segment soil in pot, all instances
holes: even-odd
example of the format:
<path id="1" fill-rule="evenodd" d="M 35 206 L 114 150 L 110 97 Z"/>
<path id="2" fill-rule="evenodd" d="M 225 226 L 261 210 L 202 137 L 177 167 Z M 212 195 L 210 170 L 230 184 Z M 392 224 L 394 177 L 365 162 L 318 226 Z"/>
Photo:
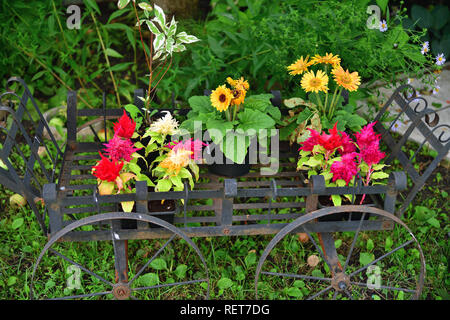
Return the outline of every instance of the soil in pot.
<path id="1" fill-rule="evenodd" d="M 355 212 L 353 213 L 347 212 L 343 213 L 338 213 L 331 215 L 318 218 L 319 221 L 348 221 L 350 217 L 351 221 L 359 221 L 362 216 L 362 212 Z M 330 196 L 319 196 L 318 198 L 319 204 L 319 208 L 332 207 L 334 206 Z M 365 205 L 369 205 L 374 204 L 369 195 L 366 195 L 362 204 Z M 362 199 L 362 195 L 356 195 L 355 200 L 353 204 L 355 205 L 359 205 Z M 342 205 L 350 205 L 352 204 L 347 198 L 342 196 Z M 364 220 L 368 220 L 371 214 L 366 213 L 364 219 Z M 350 216 L 351 214 L 351 219 Z"/>

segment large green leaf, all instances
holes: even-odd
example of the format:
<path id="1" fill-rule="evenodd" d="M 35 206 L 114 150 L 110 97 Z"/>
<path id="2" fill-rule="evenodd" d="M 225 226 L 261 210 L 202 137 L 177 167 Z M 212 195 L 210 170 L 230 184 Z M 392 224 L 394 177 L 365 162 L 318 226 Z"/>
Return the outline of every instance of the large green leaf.
<path id="1" fill-rule="evenodd" d="M 214 110 L 211 104 L 210 98 L 207 96 L 193 96 L 188 99 L 188 102 L 192 110 L 198 113 L 206 113 L 214 111 Z"/>
<path id="2" fill-rule="evenodd" d="M 211 138 L 212 139 L 214 143 L 219 144 L 227 134 L 227 130 L 232 130 L 234 126 L 231 122 L 221 119 L 211 119 L 208 121 L 206 121 L 206 128 L 207 128 Z"/>
<path id="3" fill-rule="evenodd" d="M 275 121 L 269 116 L 261 111 L 247 108 L 243 110 L 245 111 L 238 113 L 238 117 L 240 121 L 238 128 L 246 131 L 250 129 L 253 129 L 257 131 L 260 129 L 264 129 L 271 128 L 275 125 Z"/>
<path id="4" fill-rule="evenodd" d="M 428 28 L 432 27 L 433 23 L 433 18 L 431 13 L 425 8 L 419 5 L 413 5 L 411 8 L 411 16 L 413 21 L 416 22 L 417 20 L 417 25 L 422 28 Z"/>

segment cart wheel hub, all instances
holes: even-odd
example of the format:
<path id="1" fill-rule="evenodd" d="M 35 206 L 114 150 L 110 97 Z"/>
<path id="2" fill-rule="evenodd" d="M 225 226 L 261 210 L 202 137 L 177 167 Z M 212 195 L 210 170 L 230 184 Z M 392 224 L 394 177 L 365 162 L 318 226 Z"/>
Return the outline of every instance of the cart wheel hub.
<path id="1" fill-rule="evenodd" d="M 129 298 L 131 293 L 131 290 L 127 283 L 118 283 L 114 285 L 112 292 L 115 298 L 119 300 L 124 300 Z"/>
<path id="2" fill-rule="evenodd" d="M 344 273 L 342 272 L 337 272 L 333 277 L 331 285 L 332 285 L 335 290 L 340 291 L 348 290 L 351 286 L 349 277 Z"/>

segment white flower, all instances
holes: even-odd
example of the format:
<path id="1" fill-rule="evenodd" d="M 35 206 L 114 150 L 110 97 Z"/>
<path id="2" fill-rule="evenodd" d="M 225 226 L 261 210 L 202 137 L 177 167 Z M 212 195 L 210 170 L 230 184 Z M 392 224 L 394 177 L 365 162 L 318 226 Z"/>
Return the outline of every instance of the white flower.
<path id="1" fill-rule="evenodd" d="M 429 42 L 427 41 L 423 43 L 421 52 L 424 56 L 427 52 L 428 54 L 429 48 Z"/>
<path id="2" fill-rule="evenodd" d="M 443 53 L 442 53 L 436 56 L 436 65 L 442 65 L 444 64 L 446 60 Z"/>
<path id="3" fill-rule="evenodd" d="M 172 118 L 172 116 L 170 112 L 166 111 L 167 114 L 163 117 L 159 119 L 151 124 L 149 129 L 150 131 L 159 133 L 165 135 L 172 135 L 176 133 L 179 125 L 176 119 Z"/>
<path id="4" fill-rule="evenodd" d="M 396 120 L 391 126 L 391 130 L 394 132 L 398 132 L 398 130 L 402 127 L 403 123 L 399 120 Z"/>
<path id="5" fill-rule="evenodd" d="M 440 86 L 436 85 L 433 89 L 433 94 L 438 94 L 439 92 Z"/>
<path id="6" fill-rule="evenodd" d="M 381 20 L 383 21 L 380 21 L 380 25 L 379 29 L 381 32 L 385 32 L 388 28 L 387 29 L 387 24 L 385 20 Z"/>

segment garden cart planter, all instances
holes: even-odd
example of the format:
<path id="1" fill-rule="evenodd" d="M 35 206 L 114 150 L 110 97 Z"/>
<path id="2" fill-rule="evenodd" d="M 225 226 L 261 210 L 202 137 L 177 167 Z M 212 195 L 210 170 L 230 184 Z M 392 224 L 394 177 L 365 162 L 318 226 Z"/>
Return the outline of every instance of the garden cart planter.
<path id="1" fill-rule="evenodd" d="M 200 299 L 209 297 L 210 283 L 206 260 L 193 237 L 275 235 L 260 256 L 256 267 L 255 286 L 256 297 L 269 299 L 284 295 L 301 299 L 371 299 L 375 297 L 389 299 L 401 297 L 415 299 L 420 297 L 425 275 L 425 261 L 420 245 L 409 229 L 401 220 L 401 216 L 449 148 L 448 139 L 438 130 L 449 126 L 430 121 L 433 112 L 426 108 L 418 109 L 415 99 L 405 100 L 401 94 L 405 87 L 399 87 L 375 120 L 380 120 L 387 107 L 395 102 L 411 121 L 411 130 L 417 128 L 437 152 L 437 156 L 422 173 L 416 171 L 403 150 L 407 136 L 397 142 L 381 121 L 377 121 L 377 129 L 390 151 L 388 161 L 399 160 L 405 171 L 391 173 L 387 185 L 364 186 L 360 183 L 353 187 L 326 187 L 322 176 L 314 176 L 307 180 L 291 160 L 298 152 L 287 147 L 280 152 L 280 167 L 276 175 L 266 176 L 260 170 L 264 165 L 253 165 L 249 173 L 238 179 L 229 179 L 201 171 L 201 179 L 194 189 L 175 192 L 149 192 L 145 182 L 136 182 L 136 193 L 100 196 L 90 168 L 99 158 L 102 140 L 99 136 L 95 142 L 77 141 L 77 119 L 85 117 L 100 118 L 104 121 L 122 116 L 122 109 L 77 109 L 76 92 L 68 92 L 67 109 L 67 144 L 62 151 L 54 139 L 45 142 L 41 137 L 44 129 L 50 131 L 24 82 L 13 77 L 8 84 L 16 82 L 23 91 L 21 96 L 8 89 L 1 97 L 4 102 L 11 96 L 11 103 L 0 108 L 7 112 L 12 122 L 9 128 L 3 128 L 1 159 L 8 169 L 0 169 L 2 185 L 25 196 L 48 239 L 34 266 L 30 286 L 30 298 L 37 299 L 114 298 L 118 299 L 175 298 Z M 318 197 L 334 194 L 374 195 L 381 201 L 373 205 L 348 205 L 318 209 Z M 172 223 L 164 222 L 155 212 L 149 212 L 148 201 L 174 200 L 180 206 Z M 49 171 L 37 154 L 38 147 L 47 145 L 53 166 Z M 121 201 L 136 201 L 136 212 L 120 212 L 119 207 Z M 24 120 L 31 116 L 30 109 L 40 117 L 29 131 L 23 126 Z M 342 221 L 323 221 L 319 218 L 348 213 L 349 219 Z M 50 279 L 60 274 L 71 278 L 52 286 L 48 285 Z M 407 174 L 414 185 L 403 200 L 398 196 L 407 189 Z M 136 228 L 124 229 L 120 223 L 125 220 L 136 220 Z M 369 243 L 372 234 L 381 233 L 386 241 Z M 43 198 L 47 214 L 43 214 L 34 201 Z M 309 240 L 304 243 L 297 241 L 298 233 L 306 233 Z M 404 266 L 404 259 L 411 259 L 411 265 Z M 51 261 L 51 271 L 43 261 Z M 350 219 L 353 214 L 360 215 L 360 219 Z"/>

